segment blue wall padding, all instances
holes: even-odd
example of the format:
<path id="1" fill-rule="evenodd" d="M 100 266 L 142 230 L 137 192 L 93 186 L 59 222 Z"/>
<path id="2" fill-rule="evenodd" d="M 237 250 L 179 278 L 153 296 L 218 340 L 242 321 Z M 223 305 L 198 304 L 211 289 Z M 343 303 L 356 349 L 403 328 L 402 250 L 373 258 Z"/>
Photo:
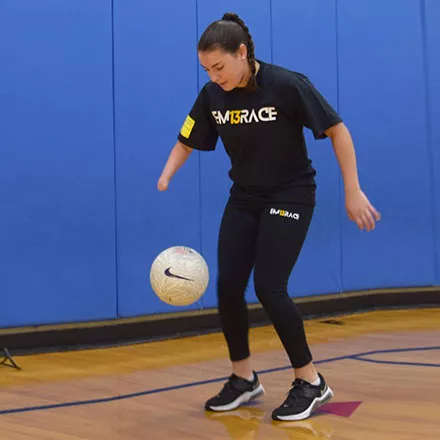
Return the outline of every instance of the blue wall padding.
<path id="1" fill-rule="evenodd" d="M 146 2 L 142 0 L 116 0 L 115 5 L 115 62 L 116 172 L 118 282 L 119 316 L 123 317 L 167 311 L 176 309 L 163 303 L 152 293 L 149 282 L 149 272 L 152 261 L 164 248 L 175 245 L 185 245 L 200 250 L 200 199 L 198 154 L 194 153 L 176 175 L 168 191 L 159 193 L 156 188 L 156 184 L 188 110 L 197 95 L 196 1 L 176 2 L 172 0 L 157 2 Z"/>
<path id="2" fill-rule="evenodd" d="M 338 5 L 339 71 L 340 109 L 352 134 L 356 145 L 361 183 L 371 201 L 382 213 L 383 219 L 373 235 L 361 232 L 343 216 L 342 235 L 344 289 L 349 290 L 388 287 L 431 285 L 435 283 L 432 205 L 434 201 L 431 195 L 432 177 L 429 172 L 431 160 L 427 137 L 427 117 L 425 81 L 423 55 L 423 34 L 420 3 L 412 0 L 398 0 L 358 2 L 339 0 Z"/>
<path id="3" fill-rule="evenodd" d="M 341 173 L 329 139 L 316 141 L 306 129 L 309 153 L 317 172 L 317 206 L 308 238 L 290 280 L 289 294 L 294 297 L 379 288 L 440 285 L 440 108 L 440 3 L 436 0 L 303 1 L 279 0 L 176 1 L 110 0 L 6 0 L 0 6 L 0 327 L 115 319 L 216 306 L 217 238 L 222 213 L 229 194 L 229 160 L 220 141 L 215 152 L 193 153 L 165 193 L 157 192 L 156 183 L 186 116 L 208 76 L 198 63 L 196 44 L 205 27 L 226 12 L 237 12 L 251 29 L 257 58 L 306 74 L 340 114 L 354 138 L 362 187 L 383 218 L 373 233 L 362 232 L 347 217 Z M 205 296 L 197 303 L 182 309 L 166 305 L 155 296 L 149 284 L 149 269 L 156 255 L 173 244 L 193 247 L 204 255 L 210 267 L 211 281 Z M 252 279 L 246 297 L 256 303 Z"/>
<path id="4" fill-rule="evenodd" d="M 0 327 L 113 318 L 116 314 L 115 229 L 112 76 L 112 34 L 110 1 L 44 0 L 15 0 L 0 3 L 0 210 Z"/>

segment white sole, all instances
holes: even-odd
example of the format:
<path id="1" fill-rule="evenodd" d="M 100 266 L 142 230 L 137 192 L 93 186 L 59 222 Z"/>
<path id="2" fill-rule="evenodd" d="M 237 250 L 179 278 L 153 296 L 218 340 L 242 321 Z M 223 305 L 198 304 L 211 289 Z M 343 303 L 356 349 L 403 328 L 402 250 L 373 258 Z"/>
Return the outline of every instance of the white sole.
<path id="1" fill-rule="evenodd" d="M 327 390 L 325 392 L 321 397 L 315 398 L 310 406 L 303 412 L 298 414 L 282 416 L 275 416 L 275 420 L 286 421 L 296 421 L 305 419 L 310 417 L 311 413 L 321 406 L 328 402 L 333 398 L 334 394 L 331 389 L 331 388 L 327 386 Z"/>
<path id="2" fill-rule="evenodd" d="M 250 392 L 245 392 L 235 400 L 227 405 L 217 406 L 210 406 L 209 409 L 213 411 L 229 411 L 237 408 L 241 405 L 250 401 L 264 394 L 265 391 L 261 383 L 257 388 Z"/>

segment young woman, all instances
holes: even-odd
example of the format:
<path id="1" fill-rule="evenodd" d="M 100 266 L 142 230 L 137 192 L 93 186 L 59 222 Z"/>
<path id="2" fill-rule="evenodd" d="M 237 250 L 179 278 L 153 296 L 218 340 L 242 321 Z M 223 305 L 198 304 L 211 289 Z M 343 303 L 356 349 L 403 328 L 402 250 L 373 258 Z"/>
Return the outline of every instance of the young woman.
<path id="1" fill-rule="evenodd" d="M 252 268 L 256 295 L 269 316 L 288 355 L 295 373 L 295 379 L 284 403 L 271 414 L 274 420 L 299 420 L 307 418 L 317 408 L 334 397 L 322 374 L 316 372 L 305 334 L 302 317 L 287 291 L 288 280 L 306 237 L 315 206 L 315 171 L 308 156 L 302 128 L 308 127 L 317 139 L 330 138 L 343 175 L 346 207 L 350 219 L 356 222 L 360 229 L 373 230 L 380 216 L 362 191 L 358 179 L 355 152 L 350 134 L 340 117 L 304 75 L 255 59 L 253 41 L 246 25 L 236 14 L 228 13 L 207 27 L 198 44 L 198 57 L 212 80 L 203 87 L 183 125 L 158 182 L 158 190 L 167 190 L 171 178 L 184 163 L 194 149 L 205 151 L 214 150 L 219 136 L 231 160 L 230 178 L 233 182 L 219 231 L 217 294 L 220 320 L 232 363 L 232 374 L 220 392 L 206 402 L 205 409 L 213 411 L 231 410 L 265 392 L 252 368 L 248 340 L 248 322 L 245 292 Z"/>

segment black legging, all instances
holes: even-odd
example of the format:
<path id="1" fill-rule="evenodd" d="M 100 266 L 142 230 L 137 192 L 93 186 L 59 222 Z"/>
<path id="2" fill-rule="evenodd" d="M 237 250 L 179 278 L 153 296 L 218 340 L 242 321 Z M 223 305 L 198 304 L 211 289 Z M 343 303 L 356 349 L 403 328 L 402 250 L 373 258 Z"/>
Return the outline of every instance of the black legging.
<path id="1" fill-rule="evenodd" d="M 288 279 L 302 247 L 313 215 L 313 206 L 289 203 L 240 203 L 230 198 L 226 206 L 220 229 L 218 248 L 218 278 L 217 283 L 220 320 L 229 350 L 230 360 L 235 361 L 246 359 L 250 355 L 248 339 L 248 316 L 244 295 L 252 268 L 254 268 L 254 284 L 257 297 L 269 316 L 294 368 L 300 368 L 308 364 L 313 359 L 306 340 L 302 318 L 297 307 L 288 295 L 287 290 Z"/>

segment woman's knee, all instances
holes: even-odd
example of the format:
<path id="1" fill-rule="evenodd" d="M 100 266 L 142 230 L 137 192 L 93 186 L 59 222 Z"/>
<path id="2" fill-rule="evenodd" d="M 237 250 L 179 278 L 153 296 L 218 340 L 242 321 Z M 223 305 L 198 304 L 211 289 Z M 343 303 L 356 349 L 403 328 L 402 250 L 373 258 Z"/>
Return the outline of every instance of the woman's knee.
<path id="1" fill-rule="evenodd" d="M 276 300 L 277 297 L 281 298 L 287 295 L 287 283 L 283 280 L 276 279 L 272 277 L 261 275 L 256 272 L 254 275 L 254 285 L 256 294 L 258 298 L 262 304 L 272 300 Z"/>
<path id="2" fill-rule="evenodd" d="M 247 287 L 248 279 L 244 277 L 240 277 L 235 274 L 220 274 L 217 278 L 217 294 L 219 301 L 237 301 L 241 300 L 244 296 Z"/>

